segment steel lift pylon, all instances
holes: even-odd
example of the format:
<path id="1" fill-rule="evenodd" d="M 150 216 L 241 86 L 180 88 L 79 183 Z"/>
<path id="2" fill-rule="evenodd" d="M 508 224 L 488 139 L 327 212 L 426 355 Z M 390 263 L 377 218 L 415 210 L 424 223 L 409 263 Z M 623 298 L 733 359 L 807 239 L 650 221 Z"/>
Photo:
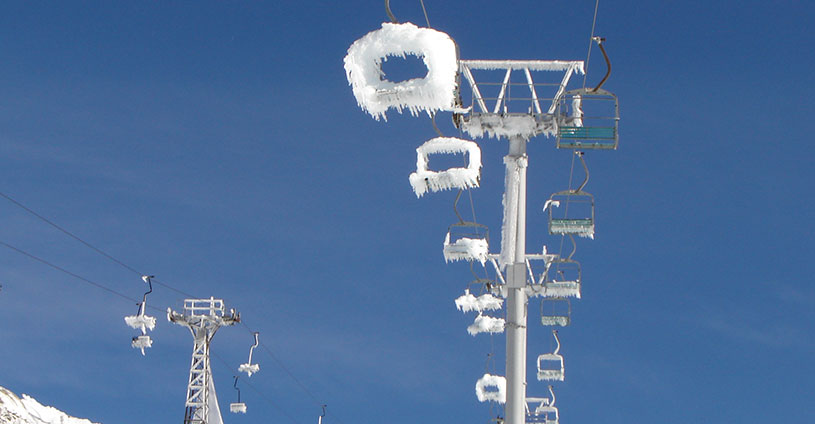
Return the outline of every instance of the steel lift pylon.
<path id="1" fill-rule="evenodd" d="M 223 300 L 212 298 L 206 299 L 184 299 L 184 313 L 177 313 L 168 307 L 167 316 L 169 321 L 188 328 L 193 336 L 194 341 L 185 406 L 184 424 L 224 424 L 219 409 L 210 366 L 210 344 L 216 332 L 223 326 L 230 326 L 240 322 L 240 315 L 233 310 L 226 313 Z"/>

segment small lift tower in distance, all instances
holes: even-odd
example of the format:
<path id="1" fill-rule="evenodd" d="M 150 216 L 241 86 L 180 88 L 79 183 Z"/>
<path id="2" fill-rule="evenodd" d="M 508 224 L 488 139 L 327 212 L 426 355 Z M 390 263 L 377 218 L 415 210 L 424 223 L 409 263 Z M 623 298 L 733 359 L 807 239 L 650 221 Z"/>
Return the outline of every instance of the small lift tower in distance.
<path id="1" fill-rule="evenodd" d="M 184 299 L 184 313 L 178 313 L 168 308 L 167 317 L 169 321 L 188 328 L 193 336 L 194 342 L 185 407 L 184 424 L 223 424 L 218 404 L 210 367 L 210 344 L 215 334 L 220 327 L 227 326 L 240 322 L 240 315 L 233 310 L 226 314 L 223 300 L 212 298 L 206 299 Z"/>

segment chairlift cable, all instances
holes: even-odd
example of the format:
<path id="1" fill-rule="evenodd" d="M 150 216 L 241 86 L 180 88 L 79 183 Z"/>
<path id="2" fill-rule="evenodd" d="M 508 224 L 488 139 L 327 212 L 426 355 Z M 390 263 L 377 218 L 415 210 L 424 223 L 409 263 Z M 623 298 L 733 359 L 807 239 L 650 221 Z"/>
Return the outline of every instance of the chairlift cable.
<path id="1" fill-rule="evenodd" d="M 571 191 L 573 178 L 573 173 L 575 162 L 575 156 L 577 155 L 572 155 L 572 160 L 571 164 L 570 171 L 568 186 L 568 190 Z M 563 252 L 563 248 L 565 240 L 565 233 L 561 237 L 560 247 L 558 251 L 558 257 L 561 257 Z M 569 198 L 567 196 L 564 214 L 565 217 L 568 217 Z"/>
<path id="2" fill-rule="evenodd" d="M 589 39 L 589 44 L 587 56 L 584 71 L 583 85 L 582 88 L 585 89 L 589 64 L 592 46 L 594 39 L 594 34 L 596 26 L 596 21 L 598 12 L 599 4 L 599 0 L 596 0 L 593 20 L 590 38 Z"/>
<path id="3" fill-rule="evenodd" d="M 274 353 L 264 342 L 260 342 L 259 345 L 274 361 L 300 388 L 317 406 L 325 404 L 318 400 L 316 396 L 292 373 Z M 245 322 L 241 321 L 240 324 L 253 335 L 254 332 Z M 340 424 L 342 424 L 342 421 L 332 414 L 330 415 Z"/>
<path id="4" fill-rule="evenodd" d="M 101 284 L 88 279 L 59 266 L 42 258 L 0 240 L 0 245 L 32 259 L 54 269 L 71 276 L 82 281 L 126 300 L 138 303 L 139 300 Z"/>
<path id="5" fill-rule="evenodd" d="M 137 270 L 118 260 L 107 253 L 85 241 L 69 231 L 43 216 L 2 192 L 0 192 L 0 195 L 20 208 L 44 222 L 48 224 L 91 249 L 104 256 L 125 268 L 141 276 L 142 275 L 146 275 Z"/>
<path id="6" fill-rule="evenodd" d="M 126 269 L 140 276 L 148 274 L 139 271 L 83 239 L 28 207 L 6 194 L 0 191 L 0 197 L 4 198 L 33 216 L 44 222 L 77 241 L 94 251 Z M 173 287 L 157 280 L 152 281 L 170 290 L 188 297 L 195 297 L 195 296 Z"/>
<path id="7" fill-rule="evenodd" d="M 423 0 L 420 0 L 420 1 L 424 15 L 426 20 L 427 26 L 429 28 L 431 27 L 426 9 Z"/>
<path id="8" fill-rule="evenodd" d="M 296 424 L 303 424 L 293 417 L 287 412 L 280 407 L 279 405 L 272 401 L 270 397 L 254 386 L 250 383 L 249 379 L 244 379 L 242 383 L 248 386 L 262 397 L 269 404 L 276 409 L 293 423 Z M 217 359 L 227 368 L 231 369 L 230 364 L 219 355 L 213 352 L 209 352 L 211 356 Z"/>

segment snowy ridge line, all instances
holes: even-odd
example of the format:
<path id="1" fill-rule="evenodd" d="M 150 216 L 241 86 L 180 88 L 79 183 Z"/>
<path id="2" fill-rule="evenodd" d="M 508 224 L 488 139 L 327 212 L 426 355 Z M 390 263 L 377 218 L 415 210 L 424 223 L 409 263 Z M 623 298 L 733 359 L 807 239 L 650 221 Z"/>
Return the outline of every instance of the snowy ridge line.
<path id="1" fill-rule="evenodd" d="M 8 389 L 0 387 L 0 423 L 17 424 L 95 424 L 89 420 L 72 417 L 53 407 L 45 406 L 41 404 L 33 398 L 25 394 L 20 398 Z"/>
<path id="2" fill-rule="evenodd" d="M 381 118 L 387 120 L 385 112 L 390 108 L 395 108 L 399 113 L 406 108 L 415 116 L 420 112 L 450 111 L 455 107 L 456 77 L 458 66 L 456 46 L 452 39 L 445 33 L 428 28 L 420 28 L 411 23 L 383 23 L 381 28 L 370 32 L 353 43 L 349 48 L 343 62 L 347 79 L 359 106 L 377 120 Z M 405 58 L 407 54 L 422 57 L 428 71 L 424 78 L 417 78 L 397 83 L 385 79 L 381 65 L 389 56 Z"/>
<path id="3" fill-rule="evenodd" d="M 508 69 L 515 70 L 520 70 L 527 69 L 531 71 L 565 71 L 572 70 L 581 73 L 585 73 L 583 61 L 542 60 L 459 60 L 460 66 L 465 66 L 474 70 L 504 70 Z"/>

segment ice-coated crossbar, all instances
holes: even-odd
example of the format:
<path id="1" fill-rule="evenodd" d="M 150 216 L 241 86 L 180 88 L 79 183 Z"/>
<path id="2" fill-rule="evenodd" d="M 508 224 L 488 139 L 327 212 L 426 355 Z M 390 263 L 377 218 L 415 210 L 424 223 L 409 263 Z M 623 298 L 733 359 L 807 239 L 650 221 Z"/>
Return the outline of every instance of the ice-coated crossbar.
<path id="1" fill-rule="evenodd" d="M 584 73 L 584 61 L 534 60 L 459 60 L 459 70 L 469 84 L 472 95 L 472 103 L 459 118 L 462 128 L 473 137 L 482 137 L 485 133 L 492 137 L 522 136 L 529 138 L 539 134 L 556 135 L 556 130 L 559 124 L 570 124 L 555 119 L 558 102 L 574 73 Z M 563 72 L 563 77 L 558 80 L 540 78 L 537 82 L 532 79 L 535 72 Z M 512 76 L 519 73 L 523 75 L 513 81 Z"/>

